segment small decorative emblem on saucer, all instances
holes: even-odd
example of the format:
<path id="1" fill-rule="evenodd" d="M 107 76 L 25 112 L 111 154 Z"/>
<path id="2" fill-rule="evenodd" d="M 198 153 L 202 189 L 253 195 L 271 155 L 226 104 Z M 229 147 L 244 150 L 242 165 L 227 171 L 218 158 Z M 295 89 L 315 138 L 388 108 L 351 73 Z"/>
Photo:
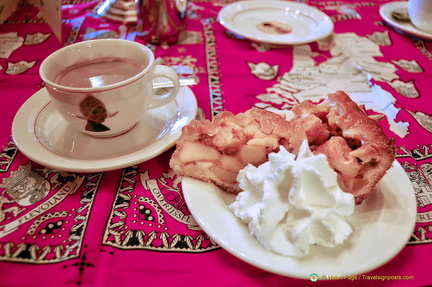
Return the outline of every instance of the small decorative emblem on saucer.
<path id="1" fill-rule="evenodd" d="M 279 22 L 275 21 L 266 21 L 258 24 L 257 27 L 260 31 L 268 34 L 272 34 L 276 35 L 281 34 L 288 34 L 292 32 L 294 30 L 291 26 L 284 23 Z"/>

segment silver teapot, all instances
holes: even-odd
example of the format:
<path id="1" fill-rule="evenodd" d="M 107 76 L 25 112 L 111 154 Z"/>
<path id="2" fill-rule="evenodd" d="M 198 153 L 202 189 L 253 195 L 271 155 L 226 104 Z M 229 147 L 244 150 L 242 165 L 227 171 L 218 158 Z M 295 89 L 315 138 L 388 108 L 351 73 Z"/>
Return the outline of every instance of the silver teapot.
<path id="1" fill-rule="evenodd" d="M 185 20 L 186 16 L 187 0 L 136 0 L 137 12 L 137 34 L 143 41 L 155 44 L 172 44 L 178 42 L 181 38 L 182 33 L 185 29 Z"/>

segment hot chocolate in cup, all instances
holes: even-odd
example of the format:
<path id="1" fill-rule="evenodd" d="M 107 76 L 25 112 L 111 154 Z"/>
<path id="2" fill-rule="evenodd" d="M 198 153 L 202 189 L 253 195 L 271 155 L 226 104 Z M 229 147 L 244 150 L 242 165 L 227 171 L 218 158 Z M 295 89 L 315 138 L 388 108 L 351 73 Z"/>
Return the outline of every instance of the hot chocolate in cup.
<path id="1" fill-rule="evenodd" d="M 42 63 L 40 69 L 40 75 L 45 84 L 53 105 L 63 118 L 74 128 L 89 135 L 99 137 L 110 137 L 122 134 L 132 129 L 146 114 L 147 110 L 165 105 L 174 100 L 179 90 L 178 76 L 172 68 L 154 63 L 154 54 L 148 47 L 135 42 L 117 39 L 98 39 L 73 44 L 62 48 L 49 55 Z M 165 78 L 173 82 L 173 88 L 166 94 L 157 93 L 153 86 L 153 80 L 157 78 Z"/>
<path id="2" fill-rule="evenodd" d="M 408 0 L 408 14 L 412 24 L 418 29 L 424 32 L 432 34 L 432 0 Z"/>

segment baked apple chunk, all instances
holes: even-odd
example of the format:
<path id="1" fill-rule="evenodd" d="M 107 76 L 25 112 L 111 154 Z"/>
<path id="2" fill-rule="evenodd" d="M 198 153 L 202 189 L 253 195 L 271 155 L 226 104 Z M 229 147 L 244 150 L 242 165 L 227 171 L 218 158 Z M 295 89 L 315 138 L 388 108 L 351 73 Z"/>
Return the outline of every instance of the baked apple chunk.
<path id="1" fill-rule="evenodd" d="M 179 141 L 170 161 L 170 165 L 176 173 L 192 177 L 214 183 L 226 191 L 236 193 L 240 191 L 236 179 L 239 171 L 249 163 L 257 166 L 265 162 L 268 154 L 279 150 L 280 144 L 288 144 L 287 137 L 291 129 L 290 124 L 284 117 L 269 111 L 253 108 L 243 113 L 235 115 L 226 111 L 219 114 L 212 121 L 206 120 L 193 120 L 190 124 L 183 128 L 182 135 Z"/>

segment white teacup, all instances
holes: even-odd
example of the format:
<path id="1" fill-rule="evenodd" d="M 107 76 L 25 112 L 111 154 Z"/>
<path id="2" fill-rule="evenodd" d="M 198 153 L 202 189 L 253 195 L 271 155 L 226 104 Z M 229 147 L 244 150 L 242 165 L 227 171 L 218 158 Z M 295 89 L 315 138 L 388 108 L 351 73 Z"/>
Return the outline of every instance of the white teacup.
<path id="1" fill-rule="evenodd" d="M 427 33 L 432 33 L 432 0 L 408 0 L 408 14 L 413 25 L 420 30 Z"/>
<path id="2" fill-rule="evenodd" d="M 61 48 L 47 57 L 40 66 L 40 76 L 45 83 L 52 102 L 63 118 L 74 128 L 87 134 L 98 137 L 110 137 L 122 134 L 133 128 L 143 117 L 148 109 L 159 107 L 169 103 L 175 99 L 179 90 L 179 83 L 177 73 L 171 68 L 166 66 L 154 64 L 154 53 L 144 45 L 131 41 L 115 39 L 97 39 L 78 43 Z M 153 90 L 153 80 L 160 77 L 172 80 L 174 87 L 166 94 L 161 95 Z"/>

